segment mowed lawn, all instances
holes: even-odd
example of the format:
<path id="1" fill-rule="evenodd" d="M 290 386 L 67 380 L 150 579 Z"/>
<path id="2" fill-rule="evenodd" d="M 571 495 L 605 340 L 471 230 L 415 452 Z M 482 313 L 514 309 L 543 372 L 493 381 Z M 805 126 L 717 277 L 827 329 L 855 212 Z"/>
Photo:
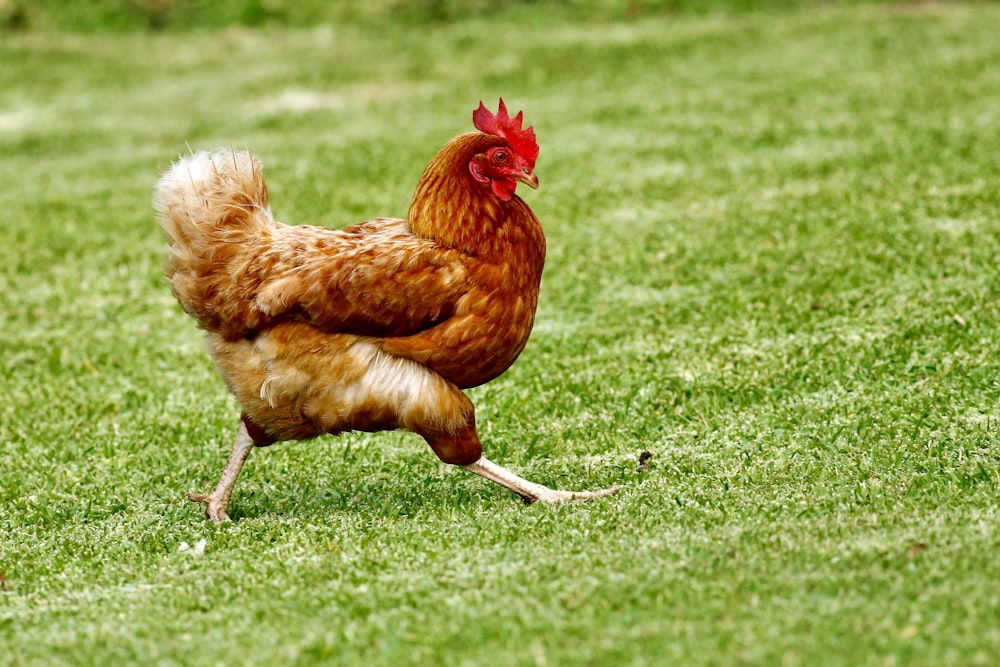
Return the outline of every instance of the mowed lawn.
<path id="1" fill-rule="evenodd" d="M 72 34 L 45 28 L 0 33 L 0 658 L 1 665 L 1000 665 L 1000 290 L 1000 5 L 930 3 L 818 8 L 780 13 L 581 15 L 528 5 L 445 23 L 396 20 L 329 25 Z M 254 451 L 235 490 L 231 524 L 212 526 L 183 494 L 216 483 L 239 415 L 203 351 L 200 335 L 170 296 L 161 268 L 165 244 L 149 205 L 153 183 L 178 153 L 220 145 L 251 148 L 264 163 L 275 215 L 289 222 L 341 226 L 379 215 L 402 215 L 426 162 L 452 136 L 471 129 L 471 109 L 500 95 L 538 131 L 540 189 L 524 194 L 548 232 L 549 252 L 535 332 L 517 364 L 499 380 L 471 392 L 488 456 L 537 481 L 573 489 L 623 484 L 620 496 L 582 506 L 525 506 L 499 487 L 439 463 L 419 437 L 401 433 L 326 438 Z"/>

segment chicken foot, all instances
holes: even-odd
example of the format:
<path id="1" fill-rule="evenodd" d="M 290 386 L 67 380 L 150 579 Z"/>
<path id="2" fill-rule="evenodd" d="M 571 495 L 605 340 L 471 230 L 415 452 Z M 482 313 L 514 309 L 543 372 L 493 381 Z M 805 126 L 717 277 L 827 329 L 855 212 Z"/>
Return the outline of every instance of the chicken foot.
<path id="1" fill-rule="evenodd" d="M 207 494 L 188 493 L 187 498 L 194 502 L 201 502 L 206 504 L 206 517 L 218 524 L 229 520 L 227 510 L 236 480 L 255 443 L 247 428 L 246 422 L 241 420 L 234 444 L 220 479 L 213 491 Z"/>
<path id="2" fill-rule="evenodd" d="M 241 420 L 231 452 L 218 483 L 210 493 L 187 493 L 189 501 L 206 503 L 205 516 L 214 522 L 219 523 L 230 520 L 227 511 L 234 487 L 239 474 L 252 449 L 256 446 L 265 446 L 274 441 L 245 416 Z M 622 487 L 616 486 L 594 491 L 569 491 L 554 489 L 530 481 L 480 455 L 474 462 L 460 466 L 469 471 L 504 487 L 520 496 L 526 504 L 541 502 L 548 504 L 585 502 L 593 499 L 615 495 Z M 481 451 L 478 439 L 473 432 L 472 439 L 445 439 L 452 443 L 461 442 Z M 440 447 L 441 441 L 432 437 L 431 442 L 439 456 L 446 452 Z M 442 459 L 451 458 L 445 454 Z"/>
<path id="3" fill-rule="evenodd" d="M 463 466 L 467 470 L 498 484 L 516 493 L 528 504 L 540 501 L 549 504 L 565 502 L 583 502 L 597 498 L 614 495 L 620 490 L 621 486 L 615 486 L 595 491 L 574 492 L 554 489 L 524 479 L 507 469 L 481 456 L 476 462 Z"/>

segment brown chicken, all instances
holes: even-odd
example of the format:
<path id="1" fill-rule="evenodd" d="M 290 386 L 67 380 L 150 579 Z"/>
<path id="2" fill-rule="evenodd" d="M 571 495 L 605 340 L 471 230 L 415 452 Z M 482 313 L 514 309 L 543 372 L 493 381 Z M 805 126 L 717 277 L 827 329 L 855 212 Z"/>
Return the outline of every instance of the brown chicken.
<path id="1" fill-rule="evenodd" d="M 589 492 L 567 492 L 532 483 L 483 457 L 472 404 L 461 390 L 486 383 L 504 372 L 523 350 L 533 325 L 545 252 L 545 238 L 534 213 L 515 192 L 518 182 L 537 189 L 534 167 L 538 151 L 533 128 L 522 129 L 522 112 L 511 119 L 501 99 L 497 115 L 480 105 L 472 117 L 478 132 L 462 134 L 446 144 L 423 172 L 405 219 L 379 218 L 343 229 L 286 225 L 272 218 L 259 162 L 246 152 L 218 150 L 183 157 L 159 180 L 153 201 L 171 245 L 165 271 L 177 300 L 207 333 L 207 348 L 223 378 L 243 409 L 240 429 L 219 483 L 210 494 L 188 494 L 189 500 L 205 503 L 208 518 L 223 522 L 238 473 L 253 447 L 344 432 L 406 429 L 422 436 L 442 461 L 460 466 L 512 490 L 528 502 L 582 501 L 615 493 L 618 487 Z"/>

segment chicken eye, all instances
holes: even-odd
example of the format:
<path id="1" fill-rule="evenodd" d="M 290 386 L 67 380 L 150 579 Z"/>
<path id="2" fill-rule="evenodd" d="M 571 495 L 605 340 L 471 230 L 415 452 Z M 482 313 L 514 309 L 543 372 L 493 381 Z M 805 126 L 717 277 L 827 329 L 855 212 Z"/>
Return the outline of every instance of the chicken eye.
<path id="1" fill-rule="evenodd" d="M 501 150 L 494 153 L 494 161 L 498 164 L 503 164 L 508 160 L 508 155 L 506 151 Z"/>

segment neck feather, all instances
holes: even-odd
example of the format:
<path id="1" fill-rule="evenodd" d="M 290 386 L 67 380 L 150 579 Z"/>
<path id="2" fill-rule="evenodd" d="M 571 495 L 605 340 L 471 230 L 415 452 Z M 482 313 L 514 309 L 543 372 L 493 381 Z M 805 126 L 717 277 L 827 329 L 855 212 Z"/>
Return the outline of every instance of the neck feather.
<path id="1" fill-rule="evenodd" d="M 472 255 L 485 256 L 500 252 L 507 243 L 504 229 L 511 220 L 526 214 L 534 221 L 534 216 L 524 202 L 516 196 L 508 202 L 503 202 L 493 194 L 488 184 L 478 182 L 471 175 L 468 165 L 475 155 L 504 142 L 498 137 L 480 133 L 467 133 L 454 138 L 432 159 L 419 182 L 411 202 L 407 217 L 407 225 L 414 234 Z"/>

